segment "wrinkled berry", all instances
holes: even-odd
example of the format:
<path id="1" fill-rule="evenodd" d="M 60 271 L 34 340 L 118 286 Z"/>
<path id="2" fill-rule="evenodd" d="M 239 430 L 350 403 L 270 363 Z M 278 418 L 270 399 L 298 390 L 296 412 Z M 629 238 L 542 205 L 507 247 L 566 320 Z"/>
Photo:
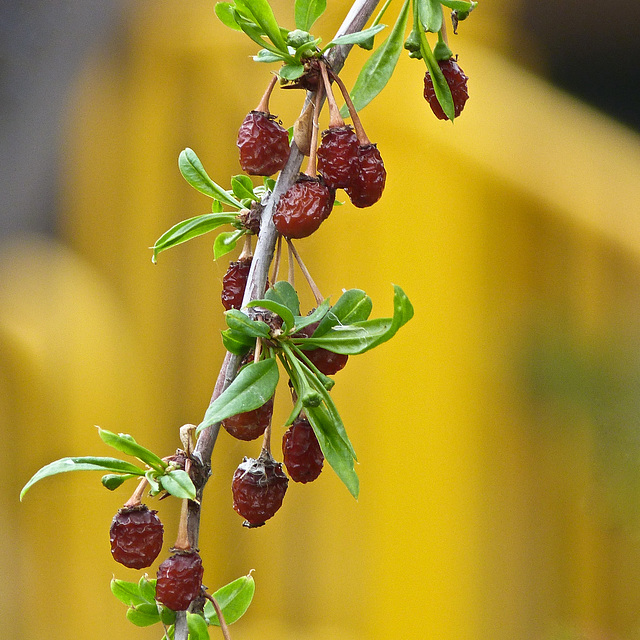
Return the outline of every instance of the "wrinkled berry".
<path id="1" fill-rule="evenodd" d="M 382 158 L 375 144 L 369 144 L 359 146 L 357 171 L 350 185 L 346 190 L 353 204 L 357 207 L 362 208 L 370 206 L 379 200 L 384 190 L 386 179 L 386 172 Z"/>
<path id="2" fill-rule="evenodd" d="M 250 175 L 269 176 L 281 170 L 286 164 L 290 151 L 287 131 L 275 121 L 275 117 L 268 113 L 260 111 L 251 111 L 245 118 L 239 129 L 237 143 L 240 154 L 240 165 L 245 172 Z"/>
<path id="3" fill-rule="evenodd" d="M 282 465 L 276 462 L 270 454 L 263 452 L 258 459 L 249 458 L 245 457 L 234 473 L 232 484 L 233 502 L 233 507 L 236 512 L 245 518 L 244 526 L 252 528 L 261 526 L 276 513 L 281 506 L 288 484 L 288 479 L 282 470 Z"/>
<path id="4" fill-rule="evenodd" d="M 359 144 L 356 135 L 350 126 L 331 128 L 323 132 L 321 144 L 317 151 L 317 164 L 318 172 L 323 176 L 325 184 L 333 189 L 340 188 L 347 189 L 357 170 Z"/>
<path id="5" fill-rule="evenodd" d="M 273 217 L 274 224 L 279 233 L 288 238 L 303 238 L 309 236 L 318 229 L 321 224 L 330 214 L 334 203 L 334 192 L 319 179 L 303 175 L 279 198 Z"/>
<path id="6" fill-rule="evenodd" d="M 202 561 L 198 553 L 193 551 L 179 551 L 161 563 L 157 573 L 156 599 L 170 609 L 177 611 L 185 611 L 194 599 L 200 595 L 202 585 L 203 569 Z"/>
<path id="7" fill-rule="evenodd" d="M 451 91 L 454 105 L 454 116 L 458 117 L 462 111 L 468 98 L 467 83 L 468 78 L 459 66 L 455 59 L 451 58 L 450 60 L 438 61 L 440 68 Z M 448 119 L 441 106 L 436 96 L 432 80 L 427 70 L 424 80 L 424 95 L 436 117 L 442 120 Z"/>
<path id="8" fill-rule="evenodd" d="M 315 366 L 320 372 L 326 375 L 333 375 L 345 367 L 348 360 L 348 355 L 335 353 L 323 348 L 314 348 L 310 349 L 302 349 L 305 355 Z M 299 330 L 293 337 L 311 337 L 319 325 L 319 321 Z"/>
<path id="9" fill-rule="evenodd" d="M 257 409 L 237 414 L 225 419 L 222 424 L 229 434 L 240 440 L 247 441 L 253 440 L 262 435 L 269 424 L 273 413 L 273 397 L 263 405 Z"/>
<path id="10" fill-rule="evenodd" d="M 296 482 L 306 483 L 314 480 L 321 474 L 324 458 L 316 436 L 308 420 L 304 418 L 298 418 L 284 434 L 282 446 L 284 463 L 290 478 Z"/>
<path id="11" fill-rule="evenodd" d="M 114 517 L 110 529 L 111 552 L 115 560 L 127 567 L 137 569 L 148 567 L 152 564 L 160 552 L 163 544 L 163 526 L 156 514 L 158 512 L 150 510 L 144 505 L 121 508 Z"/>
<path id="12" fill-rule="evenodd" d="M 231 262 L 227 271 L 223 279 L 223 287 L 221 293 L 221 301 L 226 310 L 234 308 L 238 309 L 242 307 L 242 302 L 252 261 L 251 256 L 237 261 Z"/>

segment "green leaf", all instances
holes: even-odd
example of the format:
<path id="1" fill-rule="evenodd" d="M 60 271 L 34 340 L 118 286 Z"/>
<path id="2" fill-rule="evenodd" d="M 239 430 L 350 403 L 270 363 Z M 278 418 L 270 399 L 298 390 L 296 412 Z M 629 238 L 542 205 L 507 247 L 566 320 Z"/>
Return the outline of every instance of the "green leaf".
<path id="1" fill-rule="evenodd" d="M 358 32 L 343 35 L 335 38 L 326 45 L 323 49 L 323 53 L 333 46 L 344 45 L 359 44 L 367 41 L 370 37 L 374 36 L 385 28 L 387 26 L 380 24 Z"/>
<path id="2" fill-rule="evenodd" d="M 284 326 L 284 330 L 287 331 L 293 327 L 294 323 L 294 317 L 292 312 L 287 306 L 269 299 L 262 299 L 258 300 L 253 300 L 248 303 L 247 307 L 262 307 L 276 314 L 283 320 Z M 268 335 L 262 337 L 268 337 Z"/>
<path id="3" fill-rule="evenodd" d="M 165 606 L 162 606 L 160 612 L 161 622 L 165 625 L 169 626 L 174 625 L 177 613 Z M 169 637 L 173 639 L 173 627 L 168 628 Z"/>
<path id="4" fill-rule="evenodd" d="M 345 291 L 324 317 L 313 335 L 319 337 L 336 325 L 347 325 L 368 319 L 372 309 L 372 303 L 371 299 L 364 291 L 357 289 L 353 289 Z"/>
<path id="5" fill-rule="evenodd" d="M 249 199 L 256 202 L 258 199 L 254 193 L 254 189 L 252 181 L 248 176 L 241 174 L 231 177 L 231 185 L 234 195 L 241 200 L 244 199 Z"/>
<path id="6" fill-rule="evenodd" d="M 228 192 L 211 180 L 193 149 L 187 148 L 180 153 L 178 162 L 180 171 L 183 176 L 188 183 L 197 190 L 206 195 L 216 199 L 229 206 L 239 209 L 243 208 L 240 202 L 228 194 Z"/>
<path id="7" fill-rule="evenodd" d="M 126 481 L 131 478 L 138 477 L 130 474 L 108 474 L 101 477 L 101 482 L 106 489 L 113 491 L 118 488 Z"/>
<path id="8" fill-rule="evenodd" d="M 325 299 L 313 312 L 306 316 L 296 316 L 294 326 L 296 332 L 316 322 L 318 322 L 325 317 L 331 307 L 329 299 Z"/>
<path id="9" fill-rule="evenodd" d="M 455 116 L 455 109 L 450 88 L 426 39 L 424 32 L 420 31 L 420 50 L 432 80 L 436 96 L 445 114 L 453 123 Z"/>
<path id="10" fill-rule="evenodd" d="M 225 621 L 228 625 L 232 624 L 242 617 L 247 610 L 253 598 L 255 590 L 255 581 L 250 574 L 235 580 L 216 591 L 213 595 L 222 611 Z M 208 601 L 204 607 L 204 613 L 210 625 L 221 626 L 212 603 Z"/>
<path id="11" fill-rule="evenodd" d="M 233 5 L 227 2 L 217 2 L 214 8 L 216 15 L 224 25 L 234 30 L 241 31 L 241 30 L 236 21 L 234 16 Z"/>
<path id="12" fill-rule="evenodd" d="M 265 322 L 252 319 L 244 313 L 237 309 L 231 309 L 225 312 L 225 317 L 228 327 L 236 333 L 241 334 L 249 338 L 254 339 L 258 337 L 265 338 L 270 338 L 270 327 Z"/>
<path id="13" fill-rule="evenodd" d="M 146 574 L 139 579 L 138 586 L 139 593 L 147 602 L 151 603 L 155 603 L 156 587 L 157 580 L 155 579 L 149 580 Z"/>
<path id="14" fill-rule="evenodd" d="M 159 476 L 158 480 L 162 488 L 177 498 L 195 500 L 196 496 L 196 489 L 188 474 L 183 470 L 177 469 L 163 475 Z"/>
<path id="15" fill-rule="evenodd" d="M 123 603 L 128 606 L 134 606 L 147 603 L 149 602 L 144 595 L 141 594 L 139 583 L 120 580 L 113 578 L 110 584 L 111 591 L 114 596 Z"/>
<path id="16" fill-rule="evenodd" d="M 300 303 L 296 292 L 292 285 L 286 281 L 278 281 L 266 291 L 265 298 L 286 306 L 291 311 L 294 316 L 300 316 Z"/>
<path id="17" fill-rule="evenodd" d="M 133 456 L 137 458 L 149 466 L 161 472 L 167 467 L 167 463 L 154 453 L 136 442 L 133 437 L 128 434 L 116 434 L 107 430 L 98 427 L 99 436 L 106 444 L 126 454 Z"/>
<path id="18" fill-rule="evenodd" d="M 154 244 L 152 261 L 155 263 L 159 253 L 165 250 L 196 237 L 200 236 L 226 224 L 230 224 L 236 221 L 238 215 L 231 213 L 211 213 L 197 216 L 180 222 L 173 226 L 160 237 Z M 220 201 L 214 200 L 213 203 Z"/>
<path id="19" fill-rule="evenodd" d="M 242 230 L 219 233 L 215 240 L 213 248 L 214 256 L 214 260 L 216 260 L 233 250 L 236 246 L 237 240 L 247 233 L 243 228 Z"/>
<path id="20" fill-rule="evenodd" d="M 282 66 L 278 71 L 278 75 L 285 80 L 292 81 L 298 78 L 303 75 L 304 71 L 304 66 L 299 63 L 290 63 Z"/>
<path id="21" fill-rule="evenodd" d="M 250 0 L 245 3 L 246 8 L 251 12 L 256 22 L 277 48 L 286 53 L 288 51 L 286 42 L 283 37 L 268 0 Z"/>
<path id="22" fill-rule="evenodd" d="M 434 33 L 438 32 L 442 27 L 442 12 L 440 0 L 417 0 L 418 13 L 420 21 L 426 31 Z"/>
<path id="23" fill-rule="evenodd" d="M 326 9 L 326 0 L 296 0 L 294 10 L 296 28 L 300 29 L 304 31 L 309 31 L 318 18 L 323 14 Z"/>
<path id="24" fill-rule="evenodd" d="M 266 63 L 281 62 L 285 59 L 282 54 L 273 52 L 266 49 L 261 49 L 257 55 L 253 56 L 253 60 L 257 62 Z"/>
<path id="25" fill-rule="evenodd" d="M 357 111 L 361 110 L 375 98 L 387 84 L 393 73 L 403 48 L 403 41 L 409 13 L 409 0 L 405 0 L 397 20 L 389 36 L 368 59 L 362 68 L 351 92 L 351 97 Z M 348 111 L 345 105 L 341 111 L 343 117 L 347 117 Z"/>
<path id="26" fill-rule="evenodd" d="M 161 622 L 159 610 L 156 604 L 141 604 L 129 608 L 126 613 L 126 618 L 135 625 L 139 627 L 145 627 Z"/>
<path id="27" fill-rule="evenodd" d="M 209 635 L 207 623 L 204 618 L 204 617 L 198 614 L 187 612 L 186 616 L 189 635 L 189 640 L 209 640 L 210 636 Z"/>
<path id="28" fill-rule="evenodd" d="M 214 199 L 212 199 L 212 205 L 211 207 L 212 213 L 223 213 L 223 207 L 222 203 L 218 200 Z M 231 215 L 235 215 L 233 214 L 228 214 Z"/>
<path id="29" fill-rule="evenodd" d="M 197 432 L 201 432 L 202 430 L 231 416 L 258 408 L 267 402 L 274 394 L 279 377 L 277 361 L 273 358 L 268 358 L 259 362 L 250 364 L 242 368 L 236 377 L 226 390 L 209 406 L 202 422 L 198 427 Z"/>
<path id="30" fill-rule="evenodd" d="M 226 350 L 233 354 L 243 356 L 255 345 L 255 339 L 249 338 L 243 333 L 240 333 L 229 329 L 221 332 L 223 344 Z"/>
<path id="31" fill-rule="evenodd" d="M 474 1 L 470 2 L 463 0 L 440 0 L 441 4 L 453 10 L 461 12 L 469 12 L 473 10 L 478 3 Z"/>
<path id="32" fill-rule="evenodd" d="M 335 353 L 355 355 L 365 352 L 392 338 L 399 329 L 413 317 L 413 308 L 405 293 L 399 286 L 394 285 L 394 318 L 387 318 L 363 321 L 347 325 L 336 325 L 318 337 L 315 333 L 311 338 L 293 338 L 295 344 L 304 347 L 312 346 L 325 348 Z"/>
<path id="33" fill-rule="evenodd" d="M 123 473 L 139 476 L 144 476 L 144 470 L 131 463 L 118 459 L 106 457 L 66 457 L 46 465 L 36 472 L 26 484 L 21 491 L 20 496 L 21 501 L 29 489 L 37 482 L 45 478 L 62 473 L 74 471 L 95 471 Z"/>

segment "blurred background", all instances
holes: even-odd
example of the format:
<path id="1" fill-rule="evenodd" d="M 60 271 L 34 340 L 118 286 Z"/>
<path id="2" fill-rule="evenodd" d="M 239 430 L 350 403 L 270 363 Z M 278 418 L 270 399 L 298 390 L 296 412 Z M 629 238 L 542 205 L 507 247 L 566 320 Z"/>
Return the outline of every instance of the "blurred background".
<path id="1" fill-rule="evenodd" d="M 596 0 L 481 3 L 450 42 L 468 76 L 471 99 L 454 125 L 436 120 L 422 96 L 423 64 L 403 56 L 386 91 L 361 114 L 370 138 L 379 144 L 389 175 L 383 200 L 371 209 L 337 208 L 317 234 L 297 244 L 324 295 L 337 299 L 342 288 L 362 287 L 374 298 L 376 317 L 391 314 L 392 283 L 401 284 L 415 305 L 415 317 L 392 342 L 355 359 L 339 374 L 333 394 L 360 458 L 361 499 L 356 504 L 329 468 L 310 487 L 291 483 L 283 508 L 263 529 L 246 530 L 231 507 L 230 478 L 243 455 L 257 455 L 259 443 L 240 443 L 221 432 L 205 497 L 201 542 L 206 584 L 213 590 L 253 568 L 258 590 L 248 614 L 232 628 L 233 639 L 639 640 L 640 634 L 640 130 L 639 3 L 621 0 L 605 12 Z M 108 593 L 111 576 L 133 581 L 138 575 L 113 563 L 107 546 L 111 517 L 128 497 L 127 487 L 108 494 L 95 474 L 69 474 L 44 481 L 19 504 L 18 491 L 39 467 L 65 455 L 112 455 L 92 425 L 129 433 L 163 456 L 179 447 L 177 427 L 202 420 L 222 358 L 220 286 L 229 261 L 213 262 L 209 236 L 164 253 L 153 266 L 149 246 L 175 222 L 208 211 L 209 201 L 182 181 L 176 158 L 186 145 L 195 149 L 212 177 L 225 186 L 239 169 L 234 138 L 244 114 L 256 106 L 269 78 L 269 68 L 250 61 L 255 47 L 216 21 L 212 2 L 59 0 L 48 4 L 21 0 L 0 5 L 0 428 L 4 437 L 0 467 L 0 614 L 6 638 L 160 638 L 161 630 L 133 628 L 125 619 L 125 607 Z M 288 127 L 298 114 L 303 95 L 281 91 L 272 97 L 272 109 Z M 344 18 L 349 2 L 333 2 L 315 30 L 327 40 Z M 175 538 L 178 504 L 153 501 L 165 524 L 165 556 Z M 342 75 L 351 86 L 365 54 L 355 50 Z M 291 1 L 273 1 L 282 23 L 293 24 Z M 289 414 L 284 388 L 276 410 L 276 425 Z"/>

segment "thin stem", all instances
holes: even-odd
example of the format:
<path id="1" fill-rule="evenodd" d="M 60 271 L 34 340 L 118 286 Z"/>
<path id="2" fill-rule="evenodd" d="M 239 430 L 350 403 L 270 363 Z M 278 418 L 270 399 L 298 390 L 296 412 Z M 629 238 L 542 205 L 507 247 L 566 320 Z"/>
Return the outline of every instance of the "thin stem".
<path id="1" fill-rule="evenodd" d="M 266 113 L 269 113 L 269 102 L 271 94 L 278 80 L 278 76 L 274 74 L 255 111 Z"/>
<path id="2" fill-rule="evenodd" d="M 315 297 L 317 305 L 320 305 L 324 300 L 324 299 L 319 289 L 312 278 L 309 272 L 292 242 L 289 238 L 286 238 L 290 251 L 294 256 Z"/>
<path id="3" fill-rule="evenodd" d="M 231 638 L 228 627 L 221 609 L 215 598 L 209 594 L 205 592 L 205 597 L 212 603 L 217 615 L 218 619 L 220 623 L 220 627 L 224 638 L 224 640 L 231 640 Z"/>
<path id="4" fill-rule="evenodd" d="M 272 278 L 272 283 L 277 282 L 277 279 L 280 263 L 282 247 L 282 236 L 278 236 L 277 245 L 275 256 L 273 263 Z"/>
<path id="5" fill-rule="evenodd" d="M 294 258 L 292 250 L 292 246 L 290 242 L 288 245 L 288 281 L 291 286 L 295 288 L 294 262 Z"/>
<path id="6" fill-rule="evenodd" d="M 445 13 L 445 9 L 444 5 L 441 5 L 442 13 L 442 26 L 439 32 L 445 44 L 449 47 L 449 44 L 446 24 L 447 20 L 447 17 Z"/>
<path id="7" fill-rule="evenodd" d="M 347 90 L 346 87 L 341 79 L 338 75 L 332 72 L 332 77 L 338 85 L 347 105 L 359 143 L 362 146 L 371 144 L 371 143 L 365 132 L 358 114 Z"/>
<path id="8" fill-rule="evenodd" d="M 319 113 L 322 105 L 323 95 L 322 87 L 319 87 L 315 95 L 313 119 L 312 122 L 312 133 L 310 145 L 309 159 L 306 167 L 305 174 L 314 178 L 316 177 L 316 168 L 317 152 L 319 123 Z"/>
<path id="9" fill-rule="evenodd" d="M 252 256 L 252 235 L 245 235 L 244 240 L 243 247 L 240 255 L 239 256 L 238 260 L 242 260 L 248 258 Z"/>
<path id="10" fill-rule="evenodd" d="M 145 489 L 148 483 L 147 479 L 143 477 L 140 481 L 137 487 L 127 502 L 123 506 L 125 507 L 123 508 L 139 506 Z"/>
<path id="11" fill-rule="evenodd" d="M 330 117 L 329 128 L 333 128 L 344 127 L 345 124 L 343 120 L 333 94 L 325 63 L 320 60 L 320 66 L 323 83 L 329 107 Z"/>
<path id="12" fill-rule="evenodd" d="M 188 506 L 189 500 L 183 498 L 182 502 L 180 518 L 178 532 L 176 541 L 172 548 L 187 551 L 191 549 L 191 545 L 189 541 L 187 521 L 188 521 L 188 514 L 189 510 Z"/>

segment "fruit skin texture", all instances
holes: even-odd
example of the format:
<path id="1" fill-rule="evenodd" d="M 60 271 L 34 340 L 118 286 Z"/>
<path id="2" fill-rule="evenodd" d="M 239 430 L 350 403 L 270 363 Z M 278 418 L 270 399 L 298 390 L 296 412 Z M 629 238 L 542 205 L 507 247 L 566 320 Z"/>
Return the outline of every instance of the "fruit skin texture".
<path id="1" fill-rule="evenodd" d="M 231 262 L 223 279 L 223 287 L 221 293 L 221 300 L 224 307 L 227 311 L 233 308 L 239 309 L 241 306 L 252 261 L 251 256 L 240 260 Z"/>
<path id="2" fill-rule="evenodd" d="M 241 167 L 248 175 L 270 176 L 281 170 L 286 164 L 290 151 L 287 131 L 279 124 L 275 120 L 271 114 L 260 111 L 251 111 L 245 118 L 238 131 L 237 144 L 239 150 Z"/>
<path id="3" fill-rule="evenodd" d="M 111 552 L 115 560 L 126 567 L 137 569 L 149 567 L 160 553 L 163 542 L 163 526 L 155 511 L 150 510 L 144 505 L 121 508 L 114 517 L 110 529 Z"/>
<path id="4" fill-rule="evenodd" d="M 179 551 L 164 561 L 157 570 L 156 599 L 169 608 L 175 611 L 185 611 L 191 603 L 201 592 L 203 573 L 204 571 L 201 558 L 197 552 L 191 551 L 185 552 Z"/>
<path id="5" fill-rule="evenodd" d="M 282 446 L 284 463 L 290 478 L 296 482 L 306 483 L 314 480 L 321 474 L 324 458 L 319 444 L 312 427 L 306 418 L 298 418 L 284 434 Z"/>
<path id="6" fill-rule="evenodd" d="M 234 415 L 224 420 L 222 424 L 229 434 L 240 440 L 247 441 L 253 440 L 261 436 L 270 422 L 272 417 L 274 400 L 271 398 L 263 405 L 257 409 Z"/>
<path id="7" fill-rule="evenodd" d="M 330 215 L 334 201 L 334 191 L 325 185 L 320 179 L 303 175 L 280 197 L 273 215 L 273 223 L 280 234 L 288 238 L 304 238 L 309 236 L 317 230 L 321 224 Z"/>
<path id="8" fill-rule="evenodd" d="M 323 132 L 321 144 L 317 151 L 317 162 L 318 172 L 323 176 L 325 184 L 333 189 L 348 187 L 357 171 L 358 155 L 359 144 L 356 135 L 350 126 L 330 128 Z"/>
<path id="9" fill-rule="evenodd" d="M 244 526 L 251 528 L 262 526 L 266 521 L 274 515 L 281 506 L 288 486 L 288 479 L 282 470 L 282 465 L 274 460 L 271 455 L 263 451 L 258 459 L 245 457 L 234 473 L 232 482 L 233 508 L 237 513 L 245 518 Z"/>
<path id="10" fill-rule="evenodd" d="M 454 105 L 454 116 L 458 117 L 462 111 L 468 98 L 467 82 L 468 78 L 464 73 L 455 60 L 453 58 L 443 61 L 437 61 L 451 91 Z M 448 119 L 437 99 L 430 74 L 427 70 L 424 80 L 424 95 L 436 117 L 442 120 Z"/>
<path id="11" fill-rule="evenodd" d="M 358 169 L 350 185 L 346 190 L 353 204 L 357 207 L 362 208 L 370 206 L 379 200 L 384 190 L 386 179 L 386 172 L 382 158 L 375 144 L 367 144 L 359 147 L 358 158 Z"/>

